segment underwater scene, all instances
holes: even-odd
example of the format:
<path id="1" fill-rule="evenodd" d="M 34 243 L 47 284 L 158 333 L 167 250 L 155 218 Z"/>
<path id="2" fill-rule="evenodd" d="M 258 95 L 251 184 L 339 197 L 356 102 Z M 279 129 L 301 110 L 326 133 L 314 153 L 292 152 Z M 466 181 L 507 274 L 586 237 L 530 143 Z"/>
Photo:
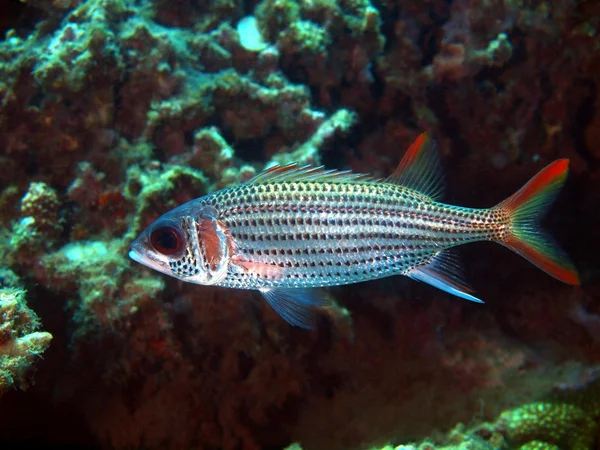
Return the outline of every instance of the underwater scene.
<path id="1" fill-rule="evenodd" d="M 573 0 L 3 0 L 0 21 L 0 449 L 429 450 L 591 450 L 600 444 L 600 1 Z"/>

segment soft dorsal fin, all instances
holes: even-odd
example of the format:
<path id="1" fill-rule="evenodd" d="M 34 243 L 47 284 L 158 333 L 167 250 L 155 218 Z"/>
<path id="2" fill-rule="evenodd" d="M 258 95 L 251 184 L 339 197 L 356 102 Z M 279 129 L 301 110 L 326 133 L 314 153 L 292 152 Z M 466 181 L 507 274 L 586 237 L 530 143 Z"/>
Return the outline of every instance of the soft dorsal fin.
<path id="1" fill-rule="evenodd" d="M 444 190 L 442 173 L 437 152 L 437 146 L 435 140 L 431 139 L 426 133 L 422 133 L 416 139 L 410 147 L 393 174 L 384 181 L 401 185 L 419 192 L 429 197 L 434 200 L 438 200 L 442 195 Z"/>
<path id="2" fill-rule="evenodd" d="M 370 175 L 348 171 L 329 170 L 324 168 L 324 166 L 311 166 L 309 165 L 301 166 L 296 163 L 292 163 L 284 166 L 278 165 L 273 166 L 265 170 L 246 182 L 249 184 L 262 184 L 280 182 L 322 182 L 345 183 L 354 181 L 369 182 L 379 181 Z"/>

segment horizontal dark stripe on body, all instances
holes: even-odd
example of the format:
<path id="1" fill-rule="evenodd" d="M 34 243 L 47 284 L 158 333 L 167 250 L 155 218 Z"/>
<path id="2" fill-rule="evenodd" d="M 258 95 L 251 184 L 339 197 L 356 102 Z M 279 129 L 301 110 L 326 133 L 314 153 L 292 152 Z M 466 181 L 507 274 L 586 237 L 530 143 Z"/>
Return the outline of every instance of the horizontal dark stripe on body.
<path id="1" fill-rule="evenodd" d="M 371 183 L 358 184 L 275 183 L 271 184 L 240 186 L 217 195 L 210 200 L 219 212 L 219 219 L 223 221 L 230 231 L 239 254 L 251 261 L 279 266 L 283 269 L 279 276 L 256 274 L 233 268 L 225 282 L 229 286 L 263 286 L 266 278 L 268 286 L 328 286 L 350 281 L 359 281 L 399 274 L 427 261 L 438 251 L 464 243 L 492 238 L 499 232 L 496 228 L 497 214 L 492 210 L 463 208 L 434 202 L 419 194 L 399 186 Z"/>

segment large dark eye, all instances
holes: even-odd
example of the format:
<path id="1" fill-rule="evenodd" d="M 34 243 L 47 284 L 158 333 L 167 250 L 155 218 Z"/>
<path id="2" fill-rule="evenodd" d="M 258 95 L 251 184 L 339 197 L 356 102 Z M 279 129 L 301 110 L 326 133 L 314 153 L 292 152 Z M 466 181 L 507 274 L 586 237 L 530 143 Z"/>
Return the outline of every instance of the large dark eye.
<path id="1" fill-rule="evenodd" d="M 171 226 L 162 226 L 153 230 L 150 236 L 150 240 L 152 245 L 156 251 L 164 255 L 172 255 L 179 252 L 182 248 L 183 242 L 180 232 L 175 228 Z"/>

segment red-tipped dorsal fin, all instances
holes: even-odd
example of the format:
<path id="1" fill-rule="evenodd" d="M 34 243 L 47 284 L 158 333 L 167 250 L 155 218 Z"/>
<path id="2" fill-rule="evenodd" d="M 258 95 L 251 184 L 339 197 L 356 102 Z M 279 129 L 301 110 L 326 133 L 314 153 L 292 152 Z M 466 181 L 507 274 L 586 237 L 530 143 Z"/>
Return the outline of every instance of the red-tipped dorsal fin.
<path id="1" fill-rule="evenodd" d="M 495 207 L 505 212 L 510 218 L 510 229 L 501 243 L 519 254 L 550 275 L 566 283 L 576 285 L 580 284 L 579 277 L 575 268 L 567 256 L 554 242 L 550 237 L 540 230 L 539 222 L 560 191 L 567 177 L 569 164 L 568 159 L 561 159 L 552 163 L 543 169 L 518 191 Z"/>
<path id="2" fill-rule="evenodd" d="M 394 172 L 385 182 L 401 185 L 419 192 L 435 200 L 439 199 L 443 193 L 443 182 L 436 142 L 425 133 L 423 133 L 417 137 L 404 156 Z"/>

